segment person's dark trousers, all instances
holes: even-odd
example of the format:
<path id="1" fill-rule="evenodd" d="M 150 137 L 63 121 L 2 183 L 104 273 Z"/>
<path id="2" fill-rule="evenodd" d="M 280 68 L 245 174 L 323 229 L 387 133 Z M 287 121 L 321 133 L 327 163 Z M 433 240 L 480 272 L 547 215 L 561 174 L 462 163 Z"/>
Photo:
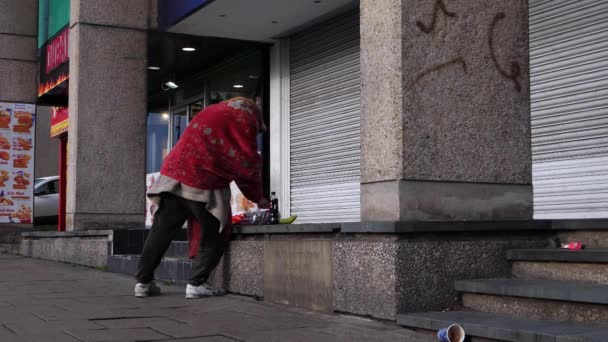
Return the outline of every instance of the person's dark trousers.
<path id="1" fill-rule="evenodd" d="M 210 274 L 220 261 L 225 248 L 226 242 L 219 230 L 220 224 L 219 220 L 209 213 L 204 202 L 191 201 L 168 193 L 163 193 L 153 223 L 151 230 L 145 242 L 139 263 L 136 277 L 139 283 L 147 284 L 154 279 L 154 272 L 160 263 L 163 256 L 178 232 L 189 218 L 194 218 L 200 222 L 202 231 L 202 237 L 198 252 L 193 261 L 193 265 L 189 282 L 190 285 L 198 286 L 206 282 Z"/>

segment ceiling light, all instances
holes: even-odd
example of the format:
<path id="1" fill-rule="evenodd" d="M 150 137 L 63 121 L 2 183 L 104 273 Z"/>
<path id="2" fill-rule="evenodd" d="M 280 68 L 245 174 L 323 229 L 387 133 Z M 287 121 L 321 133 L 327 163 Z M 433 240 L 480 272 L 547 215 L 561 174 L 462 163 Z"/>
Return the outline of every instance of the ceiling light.
<path id="1" fill-rule="evenodd" d="M 153 70 L 155 71 L 160 70 L 160 67 L 156 66 L 149 66 L 148 68 L 149 70 Z"/>
<path id="2" fill-rule="evenodd" d="M 196 51 L 196 48 L 190 47 L 185 47 L 181 49 L 184 51 L 189 52 Z"/>
<path id="3" fill-rule="evenodd" d="M 252 79 L 258 79 L 259 77 L 255 75 L 250 75 L 249 78 Z"/>
<path id="4" fill-rule="evenodd" d="M 168 121 L 169 119 L 169 114 L 167 113 L 162 113 L 161 115 L 163 120 Z"/>
<path id="5" fill-rule="evenodd" d="M 172 81 L 169 81 L 163 84 L 169 88 L 174 89 L 175 89 L 179 87 L 176 83 Z"/>
<path id="6" fill-rule="evenodd" d="M 244 86 L 239 84 L 235 84 L 237 85 L 233 85 L 233 87 L 238 89 L 243 88 L 244 88 Z"/>

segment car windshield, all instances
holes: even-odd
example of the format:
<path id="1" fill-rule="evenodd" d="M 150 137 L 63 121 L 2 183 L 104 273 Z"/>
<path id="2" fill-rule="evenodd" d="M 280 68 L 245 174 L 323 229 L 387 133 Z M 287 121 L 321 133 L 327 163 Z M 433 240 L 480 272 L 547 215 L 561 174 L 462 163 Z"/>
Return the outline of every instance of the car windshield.
<path id="1" fill-rule="evenodd" d="M 35 182 L 34 187 L 36 187 L 41 183 L 45 181 L 45 179 L 36 179 Z"/>

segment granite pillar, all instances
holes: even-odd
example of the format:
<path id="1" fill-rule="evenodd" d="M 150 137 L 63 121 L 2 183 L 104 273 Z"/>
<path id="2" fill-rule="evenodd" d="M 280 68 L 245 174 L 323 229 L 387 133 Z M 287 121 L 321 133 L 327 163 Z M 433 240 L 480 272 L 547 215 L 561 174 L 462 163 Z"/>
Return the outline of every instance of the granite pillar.
<path id="1" fill-rule="evenodd" d="M 37 38 L 38 0 L 0 0 L 0 102 L 12 102 L 35 103 L 36 99 L 37 71 Z"/>
<path id="2" fill-rule="evenodd" d="M 71 0 L 69 108 L 70 114 L 68 153 L 67 218 L 68 230 L 83 230 L 143 226 L 145 211 L 145 148 L 147 99 L 146 78 L 147 52 L 147 31 L 149 24 L 149 0 L 112 1 L 108 0 Z"/>
<path id="3" fill-rule="evenodd" d="M 505 220 L 532 219 L 532 206 L 528 48 L 528 10 L 526 1 L 474 0 L 424 0 L 361 0 L 362 142 L 362 221 Z"/>

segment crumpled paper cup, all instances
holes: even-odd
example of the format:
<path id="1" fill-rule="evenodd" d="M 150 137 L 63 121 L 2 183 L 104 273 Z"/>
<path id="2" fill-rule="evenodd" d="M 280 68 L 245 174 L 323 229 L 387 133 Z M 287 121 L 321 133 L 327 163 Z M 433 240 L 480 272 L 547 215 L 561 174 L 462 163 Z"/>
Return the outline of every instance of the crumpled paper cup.
<path id="1" fill-rule="evenodd" d="M 456 324 L 452 324 L 447 328 L 442 329 L 438 331 L 437 335 L 440 342 L 463 342 L 465 338 L 465 332 L 461 325 Z"/>

